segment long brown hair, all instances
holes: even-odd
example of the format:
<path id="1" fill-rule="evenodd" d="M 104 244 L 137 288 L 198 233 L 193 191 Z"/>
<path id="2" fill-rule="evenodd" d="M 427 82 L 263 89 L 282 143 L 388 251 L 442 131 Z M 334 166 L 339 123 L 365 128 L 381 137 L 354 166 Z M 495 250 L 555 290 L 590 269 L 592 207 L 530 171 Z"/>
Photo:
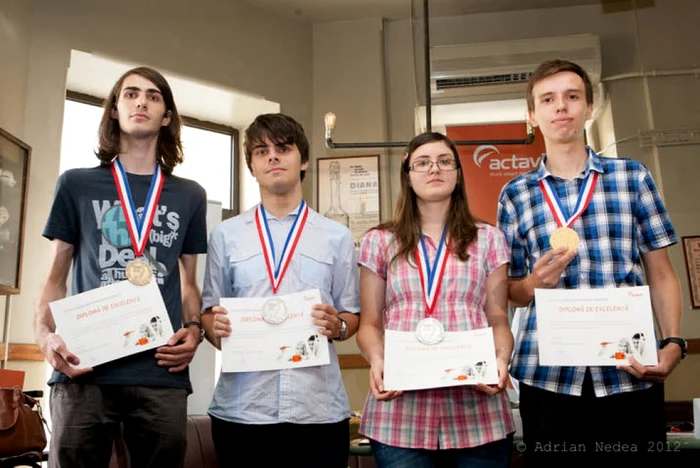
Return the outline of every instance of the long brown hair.
<path id="1" fill-rule="evenodd" d="M 183 162 L 183 154 L 180 136 L 182 122 L 174 101 L 172 90 L 163 75 L 151 68 L 145 67 L 138 67 L 125 72 L 115 84 L 105 101 L 103 114 L 99 128 L 99 148 L 96 154 L 103 165 L 111 165 L 113 160 L 121 151 L 120 137 L 121 133 L 119 121 L 112 117 L 112 110 L 116 108 L 124 80 L 129 76 L 136 74 L 152 82 L 162 94 L 166 110 L 171 112 L 169 125 L 162 127 L 159 132 L 156 154 L 156 158 L 165 174 L 171 174 L 175 166 Z"/>
<path id="2" fill-rule="evenodd" d="M 476 220 L 469 210 L 465 187 L 457 150 L 453 142 L 445 135 L 435 132 L 425 132 L 415 137 L 406 148 L 402 165 L 401 186 L 399 198 L 392 221 L 380 225 L 375 229 L 383 229 L 391 231 L 394 235 L 394 242 L 398 242 L 398 250 L 391 263 L 403 257 L 411 264 L 415 264 L 414 254 L 421 236 L 421 215 L 417 203 L 417 195 L 409 184 L 410 159 L 414 152 L 423 145 L 434 142 L 444 142 L 450 150 L 457 163 L 457 183 L 452 193 L 447 218 L 447 235 L 450 241 L 450 250 L 462 261 L 466 261 L 469 256 L 467 252 L 469 246 L 477 236 L 477 229 Z"/>

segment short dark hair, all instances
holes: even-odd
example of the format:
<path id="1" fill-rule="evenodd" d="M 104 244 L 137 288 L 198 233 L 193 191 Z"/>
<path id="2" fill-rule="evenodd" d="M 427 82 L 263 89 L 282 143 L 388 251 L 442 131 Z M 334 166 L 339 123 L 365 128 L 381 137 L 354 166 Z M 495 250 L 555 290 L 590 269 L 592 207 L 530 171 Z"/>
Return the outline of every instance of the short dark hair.
<path id="1" fill-rule="evenodd" d="M 533 94 L 533 88 L 539 82 L 558 73 L 565 72 L 572 72 L 578 75 L 583 80 L 585 87 L 586 104 L 593 104 L 593 87 L 590 79 L 586 71 L 579 65 L 573 62 L 559 59 L 553 59 L 541 63 L 530 76 L 527 85 L 527 94 L 526 98 L 527 102 L 528 110 L 534 111 L 535 107 L 535 102 Z"/>
<path id="2" fill-rule="evenodd" d="M 156 158 L 165 174 L 171 174 L 175 166 L 183 162 L 183 151 L 180 137 L 182 122 L 176 107 L 172 91 L 167 81 L 160 72 L 148 67 L 138 67 L 125 72 L 114 85 L 109 95 L 105 100 L 103 114 L 99 128 L 99 148 L 96 154 L 103 165 L 111 165 L 113 160 L 121 152 L 120 138 L 121 132 L 118 120 L 112 117 L 112 110 L 116 108 L 119 96 L 125 79 L 132 75 L 138 75 L 152 82 L 162 94 L 165 106 L 166 112 L 171 111 L 169 126 L 161 127 L 158 138 Z"/>
<path id="3" fill-rule="evenodd" d="M 295 145 L 300 152 L 302 164 L 309 161 L 309 143 L 302 125 L 291 117 L 280 113 L 274 114 L 265 114 L 259 115 L 245 131 L 245 138 L 244 147 L 246 164 L 251 171 L 251 159 L 254 148 L 259 145 L 264 144 L 266 139 L 275 145 Z M 305 170 L 300 171 L 300 177 L 303 182 L 305 175 Z"/>

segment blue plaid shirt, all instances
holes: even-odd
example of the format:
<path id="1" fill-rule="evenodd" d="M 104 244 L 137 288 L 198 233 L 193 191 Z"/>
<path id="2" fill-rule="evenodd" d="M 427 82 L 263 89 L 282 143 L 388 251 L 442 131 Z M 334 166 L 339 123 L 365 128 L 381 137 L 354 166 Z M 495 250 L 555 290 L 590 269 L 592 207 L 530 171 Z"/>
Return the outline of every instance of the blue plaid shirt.
<path id="1" fill-rule="evenodd" d="M 520 278 L 530 273 L 535 262 L 550 250 L 549 236 L 558 227 L 537 182 L 548 177 L 563 205 L 572 213 L 584 180 L 592 170 L 599 173 L 597 185 L 588 208 L 570 227 L 576 231 L 583 242 L 579 245 L 578 254 L 562 273 L 557 288 L 574 289 L 612 288 L 645 285 L 642 263 L 642 254 L 677 243 L 678 239 L 649 170 L 640 162 L 628 159 L 600 157 L 588 147 L 589 157 L 585 170 L 572 180 L 562 179 L 552 175 L 545 167 L 546 155 L 538 169 L 509 181 L 504 187 L 499 197 L 498 224 L 505 234 L 507 243 L 511 250 L 510 277 Z M 536 319 L 536 305 L 533 299 L 521 316 L 511 366 L 512 377 L 529 385 L 551 391 L 573 395 L 581 394 L 586 367 L 539 366 Z M 647 388 L 651 385 L 613 367 L 590 367 L 596 396 L 602 396 Z"/>

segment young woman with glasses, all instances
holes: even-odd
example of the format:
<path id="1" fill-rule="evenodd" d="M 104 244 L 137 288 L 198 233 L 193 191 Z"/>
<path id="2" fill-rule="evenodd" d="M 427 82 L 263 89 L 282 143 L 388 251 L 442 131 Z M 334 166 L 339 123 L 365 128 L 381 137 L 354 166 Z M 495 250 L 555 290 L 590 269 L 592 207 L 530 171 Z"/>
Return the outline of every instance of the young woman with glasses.
<path id="1" fill-rule="evenodd" d="M 374 456 L 379 467 L 508 467 L 514 427 L 505 390 L 513 341 L 507 317 L 507 265 L 509 256 L 503 234 L 495 227 L 477 221 L 469 211 L 461 168 L 456 147 L 447 137 L 439 133 L 430 132 L 419 135 L 408 144 L 402 166 L 400 195 L 393 220 L 372 230 L 364 237 L 359 254 L 361 301 L 362 311 L 357 339 L 359 347 L 370 364 L 370 390 L 365 404 L 360 431 L 370 439 Z M 498 385 L 477 384 L 410 391 L 398 391 L 384 387 L 384 348 L 385 330 L 413 332 L 418 344 L 429 346 L 441 339 L 444 333 L 493 328 L 498 374 Z M 425 271 L 435 271 L 431 282 L 439 282 L 433 303 L 424 293 Z"/>

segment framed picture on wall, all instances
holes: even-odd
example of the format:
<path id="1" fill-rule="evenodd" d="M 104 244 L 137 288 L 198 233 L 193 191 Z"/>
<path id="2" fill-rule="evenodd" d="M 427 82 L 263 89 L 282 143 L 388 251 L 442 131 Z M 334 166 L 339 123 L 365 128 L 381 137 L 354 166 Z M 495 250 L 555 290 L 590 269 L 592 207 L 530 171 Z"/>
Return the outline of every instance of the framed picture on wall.
<path id="1" fill-rule="evenodd" d="M 691 299 L 692 308 L 700 308 L 700 236 L 688 236 L 682 238 L 683 244 L 684 254 L 689 283 L 689 287 Z"/>
<path id="2" fill-rule="evenodd" d="M 379 155 L 331 158 L 319 158 L 317 170 L 317 196 L 319 213 L 346 226 L 351 230 L 356 249 L 359 247 L 362 236 L 370 229 L 378 225 L 380 221 L 380 212 Z"/>
<path id="3" fill-rule="evenodd" d="M 0 294 L 19 294 L 20 288 L 22 257 L 22 250 L 26 212 L 27 188 L 31 147 L 4 130 L 0 129 L 0 266 Z"/>

